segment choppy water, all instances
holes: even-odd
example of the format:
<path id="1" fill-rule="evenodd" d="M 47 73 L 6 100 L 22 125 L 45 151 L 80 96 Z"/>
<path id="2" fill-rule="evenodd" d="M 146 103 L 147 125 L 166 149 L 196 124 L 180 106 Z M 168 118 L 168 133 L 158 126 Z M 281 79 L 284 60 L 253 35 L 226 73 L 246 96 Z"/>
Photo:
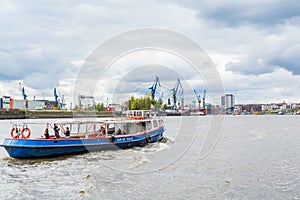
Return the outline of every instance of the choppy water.
<path id="1" fill-rule="evenodd" d="M 10 159 L 4 149 L 0 148 L 0 199 L 300 199 L 300 187 L 300 116 L 219 116 L 213 119 L 207 115 L 206 117 L 169 117 L 165 118 L 167 129 L 165 134 L 168 139 L 164 142 L 152 144 L 147 146 L 124 150 L 114 151 L 96 152 L 53 159 L 27 160 Z M 8 135 L 11 127 L 8 121 L 0 121 L 0 143 Z M 40 135 L 36 131 L 34 135 Z M 214 146 L 213 151 L 209 149 Z M 223 129 L 219 132 L 219 128 Z"/>

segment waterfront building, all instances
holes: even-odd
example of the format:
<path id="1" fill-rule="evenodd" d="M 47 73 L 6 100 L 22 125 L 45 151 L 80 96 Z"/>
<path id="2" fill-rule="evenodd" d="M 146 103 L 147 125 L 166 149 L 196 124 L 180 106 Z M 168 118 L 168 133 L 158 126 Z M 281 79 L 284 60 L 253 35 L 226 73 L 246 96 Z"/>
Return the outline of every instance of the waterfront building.
<path id="1" fill-rule="evenodd" d="M 226 94 L 223 96 L 221 96 L 221 107 L 227 112 L 225 113 L 229 112 L 232 112 L 234 110 L 235 102 L 235 96 L 232 94 Z"/>
<path id="2" fill-rule="evenodd" d="M 41 101 L 30 100 L 26 99 L 27 100 L 21 99 L 14 99 L 9 96 L 3 96 L 3 98 L 0 98 L 0 108 L 7 109 L 12 109 L 29 110 L 40 110 L 44 109 L 45 105 L 45 103 Z"/>

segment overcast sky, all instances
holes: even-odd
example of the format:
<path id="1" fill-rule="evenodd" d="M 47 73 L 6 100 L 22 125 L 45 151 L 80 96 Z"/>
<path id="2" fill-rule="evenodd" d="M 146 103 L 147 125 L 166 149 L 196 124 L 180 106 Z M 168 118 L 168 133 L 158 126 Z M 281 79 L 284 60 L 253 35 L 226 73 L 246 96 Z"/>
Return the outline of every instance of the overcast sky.
<path id="1" fill-rule="evenodd" d="M 38 98 L 53 98 L 53 87 L 57 88 L 59 95 L 64 95 L 67 100 L 71 101 L 77 76 L 84 62 L 95 49 L 104 42 L 114 36 L 135 29 L 152 27 L 172 30 L 186 36 L 197 43 L 209 56 L 220 74 L 224 87 L 225 92 L 235 94 L 237 103 L 300 102 L 300 0 L 251 0 L 244 1 L 224 0 L 158 1 L 128 1 L 124 0 L 100 1 L 86 1 L 82 0 L 64 1 L 37 1 L 30 0 L 26 1 L 0 0 L 1 4 L 0 11 L 0 95 L 9 95 L 15 98 L 22 98 L 19 89 L 19 81 L 24 86 L 29 99 Z M 187 83 L 187 101 L 191 101 L 194 97 L 192 92 L 193 88 L 202 93 L 204 87 L 205 77 L 191 76 L 186 75 L 182 78 L 182 72 L 167 72 L 166 66 L 176 65 L 182 68 L 188 68 L 181 60 L 170 59 L 170 55 L 162 54 L 158 55 L 145 51 L 141 54 L 134 55 L 149 61 L 139 62 L 140 70 L 129 69 L 131 73 L 124 71 L 128 65 L 136 65 L 136 62 L 128 62 L 129 57 L 118 60 L 118 68 L 124 69 L 106 73 L 117 75 L 107 79 L 100 80 L 101 85 L 97 89 L 97 94 L 87 90 L 87 94 L 94 94 L 98 101 L 104 101 L 108 98 L 113 99 L 112 91 L 125 94 L 114 99 L 122 101 L 135 91 L 145 92 L 151 86 L 156 75 L 160 78 L 162 84 L 169 89 L 175 85 L 177 75 Z M 174 62 L 167 63 L 159 60 L 166 60 L 167 57 Z M 128 87 L 135 82 L 141 87 Z M 150 64 L 154 55 L 156 61 Z M 118 88 L 108 89 L 114 85 Z M 138 76 L 145 77 L 141 80 Z M 113 85 L 112 80 L 117 80 Z M 117 76 L 126 73 L 121 77 Z"/>

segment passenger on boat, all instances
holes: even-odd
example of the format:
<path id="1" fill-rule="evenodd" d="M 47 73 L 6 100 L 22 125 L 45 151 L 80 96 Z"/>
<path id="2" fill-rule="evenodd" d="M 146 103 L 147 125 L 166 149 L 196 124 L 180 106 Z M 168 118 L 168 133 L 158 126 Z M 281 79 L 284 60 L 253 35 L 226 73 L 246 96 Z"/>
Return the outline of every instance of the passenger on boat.
<path id="1" fill-rule="evenodd" d="M 66 127 L 66 129 L 65 134 L 64 132 L 65 137 L 70 137 L 70 131 L 69 127 Z"/>
<path id="2" fill-rule="evenodd" d="M 59 132 L 60 128 L 57 128 L 59 127 L 55 124 L 54 123 L 54 128 L 55 136 L 56 138 L 60 138 Z"/>
<path id="3" fill-rule="evenodd" d="M 105 135 L 105 127 L 106 126 L 102 125 L 99 132 L 100 132 L 100 136 Z"/>
<path id="4" fill-rule="evenodd" d="M 45 139 L 49 139 L 49 131 L 47 127 L 44 132 Z"/>

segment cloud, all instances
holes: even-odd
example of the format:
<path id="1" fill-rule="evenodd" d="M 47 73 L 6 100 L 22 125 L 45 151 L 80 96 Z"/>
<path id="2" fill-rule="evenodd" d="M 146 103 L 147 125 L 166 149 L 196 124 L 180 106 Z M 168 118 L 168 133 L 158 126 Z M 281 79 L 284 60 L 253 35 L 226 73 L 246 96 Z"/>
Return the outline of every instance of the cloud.
<path id="1" fill-rule="evenodd" d="M 297 85 L 300 80 L 300 76 L 295 76 L 290 72 L 282 68 L 275 68 L 273 72 L 258 75 L 254 76 L 233 74 L 234 73 L 227 72 L 223 77 L 223 81 L 226 86 L 225 90 L 229 93 L 233 93 L 237 98 L 237 103 L 250 103 L 283 102 L 283 101 L 290 102 L 299 102 L 299 96 L 295 94 L 300 92 L 300 87 Z"/>
<path id="2" fill-rule="evenodd" d="M 204 88 L 205 84 L 203 78 L 200 73 L 195 70 L 191 65 L 181 58 L 169 52 L 145 49 L 146 50 L 135 51 L 125 55 L 116 60 L 112 65 L 108 67 L 99 79 L 97 83 L 95 94 L 103 94 L 96 97 L 99 99 L 105 99 L 113 94 L 114 98 L 130 97 L 131 94 L 140 95 L 145 95 L 150 93 L 149 87 L 152 86 L 154 78 L 158 75 L 161 85 L 160 92 L 163 92 L 165 96 L 170 96 L 170 89 L 172 89 L 179 78 L 185 86 L 187 93 L 192 93 L 194 89 L 186 89 L 193 87 Z"/>
<path id="3" fill-rule="evenodd" d="M 15 87 L 20 80 L 28 88 L 28 95 L 47 93 L 51 98 L 53 87 L 58 87 L 62 93 L 72 96 L 72 87 L 82 64 L 89 54 L 107 39 L 122 32 L 138 28 L 149 27 L 167 28 L 181 33 L 192 39 L 202 46 L 204 50 L 218 56 L 218 58 L 212 56 L 212 60 L 219 59 L 217 65 L 219 72 L 224 80 L 224 85 L 228 91 L 234 91 L 246 96 L 246 91 L 250 90 L 255 97 L 264 96 L 264 91 L 271 91 L 275 80 L 279 78 L 279 73 L 286 76 L 291 80 L 297 81 L 300 74 L 299 62 L 300 38 L 300 3 L 295 0 L 287 2 L 282 0 L 252 1 L 223 1 L 219 0 L 201 1 L 139 1 L 73 1 L 63 2 L 59 1 L 39 2 L 30 0 L 23 3 L 15 1 L 3 1 L 0 10 L 0 90 L 7 94 L 20 95 Z M 185 70 L 188 65 L 167 54 L 153 54 L 143 52 L 123 59 L 118 66 L 108 73 L 97 90 L 97 96 L 110 96 L 115 86 L 118 93 L 122 94 L 131 93 L 136 86 L 145 86 L 141 93 L 147 92 L 149 86 L 159 70 L 159 77 L 167 87 L 173 87 L 178 75 L 192 87 L 201 90 L 205 88 L 204 77 L 199 76 L 191 70 Z M 289 86 L 285 84 L 276 85 L 277 91 L 297 91 L 296 85 Z M 141 68 L 132 71 L 132 66 Z M 298 92 L 291 95 L 299 98 Z M 262 77 L 266 82 L 259 84 Z M 275 99 L 276 95 L 271 96 Z"/>
<path id="4" fill-rule="evenodd" d="M 300 63 L 299 59 L 300 57 L 300 42 L 297 44 L 291 45 L 290 47 L 286 47 L 288 48 L 282 50 L 280 54 L 274 56 L 271 61 L 270 63 L 275 64 L 281 66 L 286 69 L 290 71 L 295 74 L 299 75 L 300 73 L 300 67 L 299 69 Z"/>
<path id="5" fill-rule="evenodd" d="M 300 26 L 286 24 L 282 25 L 279 25 L 272 30 L 274 31 L 254 29 L 251 27 L 247 26 L 237 29 L 233 34 L 225 35 L 224 39 L 228 47 L 224 47 L 224 49 L 232 54 L 235 54 L 240 57 L 237 61 L 228 63 L 226 65 L 226 70 L 232 71 L 236 73 L 256 75 L 271 72 L 277 67 L 285 68 L 295 74 L 299 74 L 299 63 L 297 59 L 299 52 L 297 49 L 300 43 L 300 38 L 296 35 L 300 34 Z M 235 45 L 231 46 L 232 41 L 235 41 Z M 235 36 L 238 39 L 234 39 Z"/>
<path id="6" fill-rule="evenodd" d="M 266 63 L 263 58 L 259 58 L 246 56 L 243 58 L 241 58 L 241 60 L 237 62 L 230 62 L 226 64 L 226 70 L 241 74 L 252 74 L 257 75 L 271 72 L 277 67 L 275 66 L 271 66 Z"/>
<path id="7" fill-rule="evenodd" d="M 187 7 L 197 10 L 197 16 L 201 19 L 209 20 L 214 25 L 219 27 L 220 25 L 225 26 L 240 26 L 246 24 L 250 24 L 260 26 L 271 26 L 279 24 L 284 24 L 288 20 L 292 19 L 299 16 L 300 4 L 298 0 L 294 0 L 287 2 L 283 0 L 268 0 L 262 1 L 258 0 L 246 1 L 241 1 L 229 0 L 225 1 L 221 0 L 201 1 L 193 0 L 195 1 L 178 1 L 178 4 Z"/>
<path id="8" fill-rule="evenodd" d="M 298 36 L 300 33 L 300 3 L 297 1 L 291 1 L 287 3 L 281 0 L 256 1 L 228 1 L 215 0 L 211 1 L 184 1 L 176 2 L 181 6 L 189 8 L 193 10 L 197 13 L 199 27 L 197 31 L 202 33 L 201 36 L 195 36 L 202 45 L 203 43 L 207 51 L 213 51 L 225 54 L 235 54 L 241 59 L 235 62 L 230 62 L 226 64 L 226 70 L 232 71 L 236 73 L 253 75 L 257 75 L 271 72 L 277 67 L 285 68 L 295 74 L 299 74 L 299 62 L 293 58 L 299 56 L 299 51 L 290 50 L 294 55 L 287 56 L 287 52 L 289 48 L 300 44 L 300 39 Z"/>

